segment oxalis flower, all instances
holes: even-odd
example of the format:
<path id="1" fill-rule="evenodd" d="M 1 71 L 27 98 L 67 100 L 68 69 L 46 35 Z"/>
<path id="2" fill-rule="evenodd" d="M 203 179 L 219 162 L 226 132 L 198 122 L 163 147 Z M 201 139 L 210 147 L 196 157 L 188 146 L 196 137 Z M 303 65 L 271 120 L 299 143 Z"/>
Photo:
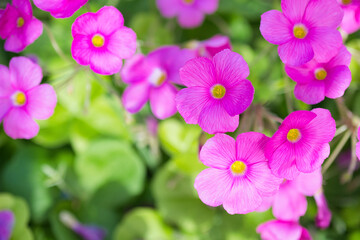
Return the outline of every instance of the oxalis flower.
<path id="1" fill-rule="evenodd" d="M 211 134 L 223 132 L 231 132 L 235 131 L 239 123 L 239 115 L 247 109 L 253 100 L 254 93 L 254 89 L 250 81 L 245 79 L 249 74 L 249 68 L 242 56 L 229 50 L 224 50 L 214 56 L 212 60 L 205 58 L 198 58 L 190 60 L 186 64 L 180 71 L 180 75 L 181 81 L 187 88 L 181 90 L 176 97 L 176 104 L 179 112 L 188 124 L 198 124 L 206 132 Z"/>
<path id="2" fill-rule="evenodd" d="M 273 44 L 279 45 L 278 52 L 281 60 L 286 64 L 296 66 L 304 64 L 314 58 L 320 62 L 326 62 L 336 55 L 338 49 L 342 46 L 342 39 L 340 34 L 337 29 L 341 22 L 343 17 L 343 12 L 336 0 L 282 0 L 281 4 L 282 12 L 275 10 L 268 11 L 261 16 L 260 30 L 264 38 L 268 41 Z"/>
<path id="3" fill-rule="evenodd" d="M 349 66 L 351 59 L 351 55 L 347 50 L 345 46 L 343 46 L 337 55 L 327 62 L 320 62 L 313 60 L 299 67 L 294 67 L 286 65 L 285 69 L 290 78 L 296 82 L 297 82 L 294 92 L 296 98 L 308 104 L 316 104 L 324 100 L 326 97 L 335 99 L 341 97 L 349 86 L 352 78 Z"/>
<path id="4" fill-rule="evenodd" d="M 206 204 L 214 207 L 222 205 L 229 214 L 245 214 L 256 210 L 262 202 L 264 197 L 270 197 L 276 193 L 282 180 L 274 176 L 271 172 L 268 166 L 268 161 L 264 155 L 263 149 L 269 138 L 260 133 L 250 132 L 238 135 L 236 141 L 230 136 L 223 134 L 218 134 L 207 141 L 200 151 L 200 159 L 204 164 L 210 168 L 204 170 L 196 177 L 194 186 L 198 193 L 201 200 Z"/>
<path id="5" fill-rule="evenodd" d="M 111 75 L 119 72 L 122 65 L 122 59 L 130 58 L 136 52 L 136 35 L 133 30 L 124 26 L 124 20 L 122 15 L 115 7 L 109 6 L 105 6 L 96 13 L 87 13 L 82 15 L 76 19 L 72 26 L 72 35 L 74 39 L 71 48 L 73 58 L 81 65 L 90 65 L 90 68 L 96 73 L 106 75 Z"/>
<path id="6" fill-rule="evenodd" d="M 340 28 L 345 32 L 349 34 L 355 32 L 360 29 L 360 0 L 337 0 L 344 11 L 344 16 Z"/>
<path id="7" fill-rule="evenodd" d="M 3 240 L 9 240 L 11 236 L 14 227 L 15 219 L 14 214 L 9 210 L 4 210 L 0 211 L 0 239 Z"/>
<path id="8" fill-rule="evenodd" d="M 88 0 L 50 0 L 52 1 L 46 0 L 33 0 L 35 5 L 40 9 L 44 11 L 50 12 L 53 17 L 58 18 L 65 18 L 70 17 L 80 8 L 88 2 Z"/>
<path id="9" fill-rule="evenodd" d="M 271 170 L 274 175 L 291 180 L 298 176 L 300 172 L 309 173 L 319 169 L 324 160 L 329 156 L 330 150 L 329 142 L 333 139 L 336 131 L 336 124 L 329 111 L 321 108 L 318 108 L 311 111 L 295 111 L 286 117 L 277 131 L 265 147 L 265 154 L 269 161 L 269 165 Z"/>
<path id="10" fill-rule="evenodd" d="M 271 220 L 269 221 L 264 223 L 258 226 L 257 231 L 261 236 L 261 240 L 311 240 L 312 238 L 308 231 L 308 230 L 301 226 L 298 222 L 294 221 Z"/>
<path id="11" fill-rule="evenodd" d="M 197 57 L 206 57 L 211 58 L 215 56 L 215 55 L 223 50 L 228 49 L 232 49 L 231 43 L 229 37 L 221 35 L 215 35 L 215 36 L 207 40 L 201 41 L 190 41 L 187 45 L 188 48 L 194 50 Z"/>
<path id="12" fill-rule="evenodd" d="M 217 10 L 218 6 L 218 0 L 157 0 L 156 2 L 159 9 L 162 15 L 167 18 L 178 17 L 178 21 L 180 25 L 185 28 L 192 28 L 200 26 L 204 20 L 205 14 L 212 14 Z"/>
<path id="13" fill-rule="evenodd" d="M 176 46 L 166 46 L 155 50 L 146 56 L 139 54 L 127 61 L 121 73 L 122 80 L 130 85 L 125 91 L 122 98 L 125 109 L 131 113 L 135 113 L 139 111 L 149 99 L 152 112 L 158 119 L 164 119 L 173 115 L 177 112 L 175 101 L 177 90 L 173 84 L 180 82 L 179 69 L 190 59 L 194 57 L 194 53 L 189 50 L 182 50 Z"/>
<path id="14" fill-rule="evenodd" d="M 20 138 L 29 139 L 34 137 L 38 134 L 39 128 L 38 124 L 33 119 L 43 120 L 49 118 L 53 113 L 57 101 L 56 94 L 52 86 L 48 84 L 40 84 L 42 77 L 42 71 L 39 65 L 33 63 L 30 59 L 23 57 L 16 57 L 11 59 L 9 68 L 0 64 L 0 123 L 3 119 L 3 124 L 5 132 L 7 135 L 14 139 Z"/>
<path id="15" fill-rule="evenodd" d="M 356 154 L 359 160 L 360 160 L 360 142 L 358 142 L 356 145 Z M 360 126 L 358 129 L 358 137 L 357 135 L 358 139 L 359 140 L 360 140 Z"/>
<path id="16" fill-rule="evenodd" d="M 31 4 L 29 0 L 13 0 L 11 6 L 9 3 L 6 8 L 0 15 L 0 37 L 6 40 L 4 47 L 6 51 L 16 52 L 17 53 L 23 51 L 27 46 L 31 44 L 42 34 L 43 28 L 41 21 L 33 17 Z"/>

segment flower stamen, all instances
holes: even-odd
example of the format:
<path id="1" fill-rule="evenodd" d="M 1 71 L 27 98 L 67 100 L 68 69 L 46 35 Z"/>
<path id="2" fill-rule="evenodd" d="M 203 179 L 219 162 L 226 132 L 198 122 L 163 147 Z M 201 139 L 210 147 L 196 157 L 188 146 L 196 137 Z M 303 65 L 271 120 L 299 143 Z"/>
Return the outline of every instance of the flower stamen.
<path id="1" fill-rule="evenodd" d="M 287 140 L 293 143 L 294 143 L 298 142 L 301 138 L 301 134 L 299 130 L 300 129 L 290 129 L 287 135 Z"/>
<path id="2" fill-rule="evenodd" d="M 26 96 L 23 92 L 19 91 L 18 91 L 14 93 L 11 97 L 13 104 L 13 105 L 18 106 L 23 106 L 26 102 Z"/>
<path id="3" fill-rule="evenodd" d="M 246 164 L 244 162 L 240 161 L 237 161 L 233 162 L 230 168 L 233 175 L 243 175 L 245 172 L 247 168 Z"/>
<path id="4" fill-rule="evenodd" d="M 211 89 L 211 95 L 216 99 L 221 99 L 225 96 L 226 92 L 226 90 L 224 86 L 220 84 L 218 84 L 214 85 Z"/>
<path id="5" fill-rule="evenodd" d="M 17 26 L 18 28 L 22 27 L 25 23 L 25 22 L 24 18 L 20 17 L 17 19 Z"/>
<path id="6" fill-rule="evenodd" d="M 92 38 L 92 42 L 93 46 L 99 48 L 99 47 L 103 47 L 105 43 L 105 40 L 103 36 L 99 34 L 95 34 Z"/>
<path id="7" fill-rule="evenodd" d="M 293 29 L 293 34 L 296 38 L 300 39 L 304 39 L 306 36 L 308 32 L 307 28 L 302 24 L 296 24 Z"/>
<path id="8" fill-rule="evenodd" d="M 324 80 L 327 76 L 327 71 L 323 68 L 319 68 L 315 70 L 315 78 L 318 80 Z"/>

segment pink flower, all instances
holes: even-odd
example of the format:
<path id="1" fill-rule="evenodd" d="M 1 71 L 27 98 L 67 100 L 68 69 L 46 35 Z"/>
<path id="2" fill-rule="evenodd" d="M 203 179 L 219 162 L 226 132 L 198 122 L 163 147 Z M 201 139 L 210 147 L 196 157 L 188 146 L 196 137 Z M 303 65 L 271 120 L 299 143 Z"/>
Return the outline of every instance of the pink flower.
<path id="1" fill-rule="evenodd" d="M 264 223 L 258 226 L 257 231 L 261 236 L 261 240 L 312 240 L 311 236 L 307 230 L 307 229 L 303 228 L 298 222 L 292 222 L 277 220 L 271 220 L 269 221 Z"/>
<path id="2" fill-rule="evenodd" d="M 285 69 L 290 78 L 296 82 L 297 82 L 294 92 L 296 98 L 308 104 L 316 104 L 324 100 L 325 96 L 329 98 L 337 98 L 341 97 L 349 86 L 351 81 L 351 72 L 348 66 L 349 66 L 351 59 L 351 55 L 347 50 L 345 46 L 343 46 L 337 55 L 327 62 L 317 62 L 315 59 L 299 67 L 294 67 L 286 65 Z"/>
<path id="3" fill-rule="evenodd" d="M 124 82 L 130 85 L 125 91 L 123 95 L 123 102 L 125 109 L 131 113 L 135 113 L 139 111 L 149 99 L 152 112 L 157 118 L 162 119 L 168 118 L 176 113 L 176 109 L 175 98 L 177 91 L 173 83 L 179 83 L 180 79 L 179 74 L 179 70 L 185 63 L 185 62 L 194 57 L 194 54 L 189 50 L 182 50 L 178 47 L 174 46 L 166 46 L 158 49 L 152 52 L 147 56 L 137 55 L 127 61 L 121 73 L 122 78 Z"/>
<path id="4" fill-rule="evenodd" d="M 330 224 L 332 216 L 330 209 L 328 207 L 326 199 L 324 194 L 323 193 L 322 189 L 320 189 L 315 195 L 314 197 L 318 208 L 318 213 L 317 213 L 315 221 L 316 221 L 316 226 L 323 229 L 328 228 Z"/>
<path id="5" fill-rule="evenodd" d="M 301 172 L 308 173 L 314 172 L 315 170 L 319 169 L 324 160 L 329 156 L 330 150 L 329 142 L 333 139 L 336 129 L 336 124 L 329 111 L 321 108 L 318 108 L 311 111 L 295 111 L 286 117 L 277 131 L 265 147 L 265 154 L 269 161 L 269 165 L 274 175 L 292 180 Z"/>
<path id="6" fill-rule="evenodd" d="M 11 236 L 15 223 L 15 218 L 13 213 L 9 210 L 4 210 L 0 211 L 0 239 L 3 240 L 9 240 Z"/>
<path id="7" fill-rule="evenodd" d="M 205 41 L 191 41 L 188 46 L 190 49 L 194 49 L 197 57 L 206 57 L 211 58 L 215 56 L 215 55 L 223 50 L 228 49 L 232 49 L 231 43 L 229 37 L 221 35 L 217 35 Z"/>
<path id="8" fill-rule="evenodd" d="M 23 51 L 27 46 L 31 44 L 41 35 L 43 30 L 43 26 L 41 22 L 32 15 L 32 9 L 31 4 L 29 0 L 13 0 L 12 5 L 8 4 L 6 8 L 0 16 L 0 37 L 6 40 L 4 47 L 6 51 L 16 52 L 17 53 Z"/>
<path id="9" fill-rule="evenodd" d="M 280 58 L 285 64 L 296 66 L 304 64 L 314 58 L 320 62 L 326 62 L 336 55 L 338 49 L 342 46 L 342 39 L 340 34 L 337 29 L 341 22 L 343 17 L 343 12 L 341 8 L 335 0 L 282 0 L 281 5 L 283 12 L 272 10 L 265 13 L 261 16 L 260 30 L 264 38 L 271 43 L 279 46 L 278 50 Z"/>
<path id="10" fill-rule="evenodd" d="M 356 154 L 359 160 L 360 160 L 360 143 L 359 141 L 356 145 Z M 358 140 L 360 140 L 360 128 L 359 126 L 358 133 Z"/>
<path id="11" fill-rule="evenodd" d="M 88 2 L 88 0 L 50 0 L 52 1 L 46 0 L 34 0 L 34 4 L 40 9 L 44 11 L 50 12 L 53 17 L 58 18 L 65 18 L 70 17 L 80 8 Z"/>
<path id="12" fill-rule="evenodd" d="M 245 79 L 249 74 L 249 68 L 242 56 L 227 49 L 215 55 L 212 60 L 203 57 L 190 60 L 186 64 L 180 71 L 180 77 L 182 82 L 187 88 L 181 90 L 176 97 L 176 104 L 179 112 L 188 124 L 199 124 L 204 131 L 211 134 L 222 132 L 233 132 L 238 127 L 239 121 L 239 115 L 247 109 L 253 100 L 254 93 L 254 89 L 250 81 Z"/>
<path id="13" fill-rule="evenodd" d="M 162 15 L 167 18 L 178 17 L 178 21 L 180 25 L 185 28 L 191 28 L 200 26 L 204 20 L 205 14 L 212 14 L 217 10 L 218 6 L 218 0 L 157 0 L 156 2 L 159 9 Z"/>
<path id="14" fill-rule="evenodd" d="M 344 31 L 349 34 L 355 32 L 360 29 L 360 1 L 358 0 L 338 0 L 338 1 L 344 12 L 344 16 L 340 28 Z"/>
<path id="15" fill-rule="evenodd" d="M 133 30 L 124 26 L 124 20 L 122 15 L 115 7 L 109 6 L 105 6 L 96 13 L 87 13 L 82 15 L 76 19 L 72 26 L 72 35 L 74 39 L 71 50 L 74 59 L 81 65 L 90 65 L 90 68 L 96 73 L 106 75 L 111 75 L 120 71 L 122 64 L 122 59 L 130 58 L 136 52 L 136 35 Z"/>
<path id="16" fill-rule="evenodd" d="M 42 71 L 39 65 L 36 64 L 29 59 L 24 57 L 13 57 L 10 62 L 9 68 L 0 64 L 0 123 L 3 119 L 4 130 L 7 135 L 14 139 L 22 138 L 26 139 L 30 139 L 34 137 L 38 134 L 39 128 L 38 124 L 33 119 L 43 120 L 49 118 L 53 113 L 57 101 L 56 94 L 52 86 L 48 84 L 40 84 L 42 77 Z"/>
<path id="17" fill-rule="evenodd" d="M 238 135 L 236 141 L 230 136 L 223 134 L 218 134 L 214 137 L 208 140 L 202 148 L 200 154 L 200 159 L 204 164 L 210 168 L 204 170 L 196 177 L 194 186 L 198 193 L 201 200 L 206 204 L 213 207 L 223 205 L 224 209 L 230 214 L 245 214 L 256 210 L 260 205 L 264 197 L 269 197 L 275 194 L 278 190 L 281 180 L 273 175 L 268 166 L 268 161 L 264 155 L 263 149 L 269 138 L 260 133 L 249 132 Z"/>

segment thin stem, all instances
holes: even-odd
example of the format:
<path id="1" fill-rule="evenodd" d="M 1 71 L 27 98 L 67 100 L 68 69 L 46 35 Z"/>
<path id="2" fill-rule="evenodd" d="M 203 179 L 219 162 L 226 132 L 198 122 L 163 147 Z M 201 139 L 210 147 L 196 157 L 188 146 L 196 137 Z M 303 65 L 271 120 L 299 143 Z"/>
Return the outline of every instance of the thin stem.
<path id="1" fill-rule="evenodd" d="M 335 160 L 339 154 L 341 150 L 342 150 L 346 143 L 349 139 L 351 135 L 351 131 L 346 131 L 344 135 L 332 153 L 328 159 L 325 163 L 322 170 L 322 174 L 324 174 L 332 164 Z"/>
<path id="2" fill-rule="evenodd" d="M 119 101 L 120 103 L 120 105 L 123 109 L 123 107 L 121 99 L 121 95 L 109 84 L 97 75 L 98 74 L 93 73 L 94 76 L 99 83 L 101 85 L 111 94 L 115 96 Z"/>
<path id="3" fill-rule="evenodd" d="M 356 168 L 357 158 L 356 153 L 356 149 L 357 137 L 355 133 L 353 133 L 351 137 L 351 161 L 347 172 L 348 176 L 347 181 L 350 181 Z"/>
<path id="4" fill-rule="evenodd" d="M 218 15 L 216 14 L 214 14 L 210 16 L 211 21 L 215 24 L 222 33 L 229 36 L 231 34 L 230 30 L 226 21 Z"/>
<path id="5" fill-rule="evenodd" d="M 64 53 L 59 46 L 53 34 L 47 24 L 43 24 L 48 36 L 52 46 L 57 54 L 65 61 L 67 62 L 71 62 L 70 60 Z"/>
<path id="6" fill-rule="evenodd" d="M 339 129 L 338 127 L 334 136 L 334 138 L 346 131 L 348 129 L 346 125 L 344 125 L 340 126 Z"/>
<path id="7" fill-rule="evenodd" d="M 284 76 L 285 92 L 285 98 L 287 110 L 289 114 L 292 112 L 293 112 L 292 101 L 291 102 L 291 97 L 289 89 L 290 88 L 289 84 L 289 80 L 284 70 Z"/>

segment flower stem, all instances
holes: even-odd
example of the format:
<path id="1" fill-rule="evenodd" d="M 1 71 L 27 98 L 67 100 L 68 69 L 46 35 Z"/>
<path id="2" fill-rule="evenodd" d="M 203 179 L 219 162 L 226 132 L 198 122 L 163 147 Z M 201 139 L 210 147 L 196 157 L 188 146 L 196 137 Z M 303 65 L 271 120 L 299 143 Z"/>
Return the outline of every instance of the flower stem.
<path id="1" fill-rule="evenodd" d="M 43 24 L 48 36 L 52 46 L 57 54 L 65 61 L 67 62 L 71 62 L 70 60 L 64 53 L 59 46 L 53 34 L 48 26 L 49 25 Z"/>

